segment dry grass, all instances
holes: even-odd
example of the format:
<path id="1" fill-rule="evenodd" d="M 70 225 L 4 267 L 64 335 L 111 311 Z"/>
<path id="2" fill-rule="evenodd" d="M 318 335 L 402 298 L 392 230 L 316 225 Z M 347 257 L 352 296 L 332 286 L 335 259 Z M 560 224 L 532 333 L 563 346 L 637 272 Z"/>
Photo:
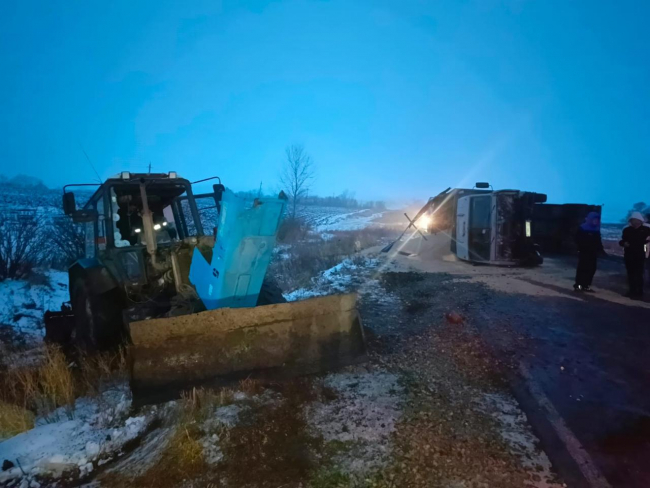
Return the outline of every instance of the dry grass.
<path id="1" fill-rule="evenodd" d="M 78 395 L 96 396 L 108 386 L 113 383 L 120 381 L 125 381 L 127 377 L 126 356 L 126 351 L 122 347 L 119 351 L 107 353 L 88 355 L 80 353 L 77 362 L 79 366 L 76 371 L 76 390 Z"/>
<path id="2" fill-rule="evenodd" d="M 34 414 L 30 411 L 21 406 L 0 401 L 0 441 L 4 439 L 9 438 L 26 431 L 34 427 Z"/>
<path id="3" fill-rule="evenodd" d="M 63 406 L 69 418 L 72 418 L 74 404 L 77 397 L 88 395 L 98 395 L 109 382 L 125 378 L 125 362 L 123 352 L 92 356 L 79 356 L 75 367 L 58 346 L 47 345 L 44 349 L 39 361 L 35 364 L 7 369 L 3 374 L 0 383 L 0 433 L 15 435 L 33 427 L 35 415 L 42 416 L 46 421 L 55 419 L 50 417 L 50 413 Z"/>
<path id="4" fill-rule="evenodd" d="M 354 259 L 361 250 L 384 243 L 395 237 L 395 231 L 387 228 L 367 228 L 354 231 L 337 231 L 329 232 L 331 238 L 326 240 L 319 235 L 310 234 L 302 239 L 292 242 L 290 247 L 284 252 L 285 256 L 277 255 L 269 266 L 269 272 L 277 281 L 282 290 L 286 292 L 309 285 L 312 278 L 321 272 L 332 267 L 348 257 Z"/>
<path id="5" fill-rule="evenodd" d="M 251 396 L 259 394 L 263 392 L 264 388 L 260 381 L 253 379 L 249 377 L 249 378 L 244 379 L 239 382 L 239 389 L 244 393 Z"/>
<path id="6" fill-rule="evenodd" d="M 74 403 L 76 397 L 74 385 L 74 378 L 66 357 L 58 347 L 47 347 L 43 362 L 38 369 L 36 388 L 34 393 L 34 397 L 37 402 L 38 408 L 44 412 L 49 412 L 61 406 L 71 407 Z"/>
<path id="7" fill-rule="evenodd" d="M 70 416 L 76 395 L 74 376 L 65 356 L 59 348 L 54 346 L 49 346 L 44 349 L 41 363 L 35 366 L 23 367 L 8 370 L 3 377 L 2 386 L 0 393 L 0 400 L 24 410 L 28 410 L 39 415 L 46 416 L 59 407 L 66 407 Z"/>

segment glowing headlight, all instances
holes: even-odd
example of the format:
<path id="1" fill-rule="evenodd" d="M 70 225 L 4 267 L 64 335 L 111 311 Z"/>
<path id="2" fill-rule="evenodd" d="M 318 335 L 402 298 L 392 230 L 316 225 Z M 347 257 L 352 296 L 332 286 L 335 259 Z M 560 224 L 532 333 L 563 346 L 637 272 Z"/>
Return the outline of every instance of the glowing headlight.
<path id="1" fill-rule="evenodd" d="M 168 224 L 165 220 L 162 224 L 162 226 L 167 226 Z"/>
<path id="2" fill-rule="evenodd" d="M 161 225 L 160 224 L 156 224 L 153 226 L 154 230 L 159 230 L 161 229 Z"/>
<path id="3" fill-rule="evenodd" d="M 137 234 L 141 232 L 141 229 L 140 228 L 136 228 L 135 230 L 134 228 L 134 232 Z"/>
<path id="4" fill-rule="evenodd" d="M 429 225 L 430 225 L 432 220 L 430 216 L 423 215 L 418 219 L 417 223 L 417 227 L 424 230 L 428 229 Z"/>

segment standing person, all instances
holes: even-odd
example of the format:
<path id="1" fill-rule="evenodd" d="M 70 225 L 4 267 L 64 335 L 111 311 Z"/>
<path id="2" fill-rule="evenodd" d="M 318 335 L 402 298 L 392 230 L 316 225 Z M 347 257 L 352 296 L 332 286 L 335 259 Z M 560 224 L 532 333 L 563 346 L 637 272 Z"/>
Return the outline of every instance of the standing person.
<path id="1" fill-rule="evenodd" d="M 576 237 L 576 241 L 578 246 L 579 257 L 574 288 L 577 291 L 594 292 L 591 288 L 592 281 L 597 268 L 597 260 L 599 255 L 604 253 L 600 229 L 600 215 L 596 212 L 590 212 L 587 216 L 584 223 L 579 227 Z"/>
<path id="2" fill-rule="evenodd" d="M 637 300 L 642 299 L 643 295 L 644 275 L 644 270 L 647 250 L 646 246 L 650 245 L 650 227 L 644 225 L 644 216 L 639 212 L 633 212 L 630 217 L 629 222 L 630 225 L 624 228 L 621 241 L 619 243 L 624 249 L 624 258 L 628 277 L 629 291 L 625 296 Z"/>

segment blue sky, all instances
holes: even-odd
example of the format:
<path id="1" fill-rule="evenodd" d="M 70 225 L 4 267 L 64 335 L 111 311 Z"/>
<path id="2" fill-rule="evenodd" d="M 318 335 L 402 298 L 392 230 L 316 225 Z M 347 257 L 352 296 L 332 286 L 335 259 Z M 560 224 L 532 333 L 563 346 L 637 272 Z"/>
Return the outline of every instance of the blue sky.
<path id="1" fill-rule="evenodd" d="M 144 171 L 150 161 L 156 171 L 176 170 L 192 180 L 218 173 L 232 189 L 276 188 L 285 145 L 303 143 L 318 168 L 313 193 L 329 195 L 349 189 L 362 199 L 423 200 L 448 186 L 472 185 L 477 180 L 488 180 L 497 188 L 518 188 L 548 193 L 550 201 L 604 203 L 605 220 L 618 220 L 635 201 L 650 201 L 650 28 L 650 1 L 392 1 L 289 1 L 243 2 L 119 1 L 41 2 L 5 0 L 0 5 L 0 173 L 37 175 L 52 187 L 96 178 L 80 147 L 84 148 L 103 177 L 121 170 Z"/>

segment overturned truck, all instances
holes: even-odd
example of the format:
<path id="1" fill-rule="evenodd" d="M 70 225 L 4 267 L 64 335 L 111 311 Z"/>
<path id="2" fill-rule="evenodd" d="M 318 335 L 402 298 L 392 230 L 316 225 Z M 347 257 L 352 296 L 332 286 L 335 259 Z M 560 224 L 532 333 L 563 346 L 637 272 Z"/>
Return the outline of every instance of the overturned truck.
<path id="1" fill-rule="evenodd" d="M 546 195 L 538 193 L 515 190 L 492 190 L 488 184 L 478 183 L 474 189 L 450 189 L 430 199 L 425 206 L 429 219 L 428 231 L 432 233 L 445 232 L 451 236 L 451 250 L 459 259 L 475 263 L 533 266 L 542 264 L 543 260 L 540 250 L 533 237 L 533 223 L 535 206 L 546 201 Z"/>
<path id="2" fill-rule="evenodd" d="M 194 194 L 192 183 L 173 172 L 165 174 L 134 174 L 123 172 L 103 182 L 82 208 L 77 210 L 74 194 L 65 187 L 63 197 L 64 212 L 85 229 L 85 255 L 69 268 L 70 307 L 45 313 L 46 339 L 92 351 L 110 349 L 128 343 L 132 389 L 139 398 L 165 398 L 191 386 L 220 382 L 227 376 L 272 375 L 290 373 L 308 373 L 357 361 L 364 354 L 365 344 L 354 294 L 322 297 L 297 303 L 286 303 L 278 287 L 265 277 L 275 242 L 276 234 L 285 206 L 285 198 L 257 198 L 250 202 L 238 197 L 218 182 L 210 193 Z"/>

